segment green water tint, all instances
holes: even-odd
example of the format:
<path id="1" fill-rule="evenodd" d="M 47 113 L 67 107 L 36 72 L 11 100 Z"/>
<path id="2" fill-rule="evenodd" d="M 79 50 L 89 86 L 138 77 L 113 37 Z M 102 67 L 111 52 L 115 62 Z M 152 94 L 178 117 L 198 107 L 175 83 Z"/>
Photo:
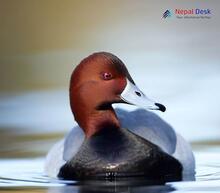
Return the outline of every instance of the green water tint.
<path id="1" fill-rule="evenodd" d="M 64 137 L 64 133 L 58 133 L 38 134 L 30 134 L 32 133 L 25 134 L 25 131 L 22 130 L 21 134 L 18 129 L 1 129 L 0 142 L 1 140 L 0 153 L 0 157 L 3 158 L 25 158 L 45 156 L 50 148 L 58 141 L 62 138 Z"/>

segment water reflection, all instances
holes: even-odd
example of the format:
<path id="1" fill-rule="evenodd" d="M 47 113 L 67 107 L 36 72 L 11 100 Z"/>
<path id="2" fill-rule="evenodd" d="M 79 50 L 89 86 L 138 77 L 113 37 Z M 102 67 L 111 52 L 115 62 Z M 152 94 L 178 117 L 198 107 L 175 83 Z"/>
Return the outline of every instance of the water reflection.
<path id="1" fill-rule="evenodd" d="M 111 193 L 112 192 L 116 193 L 123 192 L 133 192 L 140 193 L 144 192 L 153 193 L 159 192 L 164 193 L 173 191 L 176 189 L 168 185 L 152 185 L 156 182 L 142 181 L 136 181 L 130 182 L 132 181 L 127 182 L 115 181 L 95 181 L 91 182 L 81 183 L 76 187 L 77 186 L 65 186 L 57 188 L 49 188 L 48 193 L 100 193 L 107 192 Z"/>

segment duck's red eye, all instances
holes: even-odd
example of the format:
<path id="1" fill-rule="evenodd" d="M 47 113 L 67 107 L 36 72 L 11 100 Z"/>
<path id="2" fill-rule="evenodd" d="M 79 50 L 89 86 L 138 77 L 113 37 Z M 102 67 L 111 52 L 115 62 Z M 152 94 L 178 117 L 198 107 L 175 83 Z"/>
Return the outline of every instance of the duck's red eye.
<path id="1" fill-rule="evenodd" d="M 104 72 L 102 75 L 102 77 L 104 80 L 108 80 L 112 79 L 112 74 L 108 72 Z"/>

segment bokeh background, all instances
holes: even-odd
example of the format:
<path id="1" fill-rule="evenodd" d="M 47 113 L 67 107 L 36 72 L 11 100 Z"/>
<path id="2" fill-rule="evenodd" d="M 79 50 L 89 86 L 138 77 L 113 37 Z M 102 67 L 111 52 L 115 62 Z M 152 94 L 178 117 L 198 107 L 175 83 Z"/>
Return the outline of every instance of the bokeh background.
<path id="1" fill-rule="evenodd" d="M 102 51 L 112 52 L 124 61 L 137 85 L 150 97 L 159 102 L 163 103 L 168 109 L 165 113 L 155 112 L 168 122 L 196 148 L 204 144 L 218 144 L 220 137 L 220 118 L 219 114 L 220 104 L 220 21 L 220 4 L 218 0 L 203 1 L 139 0 L 63 0 L 0 0 L 0 157 L 16 157 L 44 155 L 52 144 L 68 132 L 75 124 L 69 105 L 68 90 L 70 76 L 75 66 L 85 57 L 93 52 Z M 212 14 L 210 19 L 178 19 L 173 16 L 163 20 L 162 15 L 167 9 L 172 10 L 176 8 L 189 9 L 196 8 L 211 9 Z M 121 107 L 132 109 L 124 105 Z"/>

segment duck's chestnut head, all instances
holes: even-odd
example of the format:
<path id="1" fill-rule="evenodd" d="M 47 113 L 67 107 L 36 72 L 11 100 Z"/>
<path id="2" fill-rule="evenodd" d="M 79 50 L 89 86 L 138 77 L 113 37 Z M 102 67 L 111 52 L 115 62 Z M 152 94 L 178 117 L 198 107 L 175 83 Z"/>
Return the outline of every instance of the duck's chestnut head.
<path id="1" fill-rule="evenodd" d="M 126 67 L 120 59 L 114 55 L 109 53 L 103 52 L 98 52 L 100 53 L 95 53 L 82 60 L 72 73 L 70 84 L 70 102 L 72 111 L 76 120 L 83 114 L 92 113 L 112 109 L 112 103 L 126 103 L 130 104 L 137 105 L 143 108 L 165 111 L 165 107 L 148 99 L 145 95 L 135 84 L 128 71 Z"/>
<path id="2" fill-rule="evenodd" d="M 81 61 L 81 62 L 75 69 L 72 74 L 70 86 L 70 99 L 71 107 L 74 114 L 75 110 L 75 107 L 79 105 L 86 109 L 90 107 L 101 110 L 104 108 L 106 108 L 113 103 L 122 102 L 120 95 L 126 86 L 126 78 L 129 78 L 131 82 L 133 82 L 125 66 L 120 59 L 113 55 L 108 53 L 96 53 Z"/>

